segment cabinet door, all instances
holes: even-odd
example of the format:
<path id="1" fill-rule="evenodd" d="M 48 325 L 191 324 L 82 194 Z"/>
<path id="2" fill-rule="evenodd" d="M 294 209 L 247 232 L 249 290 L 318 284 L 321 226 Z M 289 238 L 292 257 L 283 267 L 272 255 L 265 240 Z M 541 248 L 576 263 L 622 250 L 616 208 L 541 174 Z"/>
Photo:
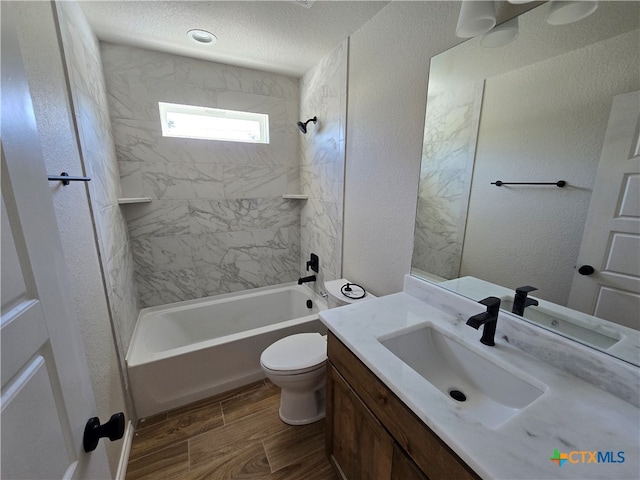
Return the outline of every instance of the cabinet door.
<path id="1" fill-rule="evenodd" d="M 417 466 L 397 444 L 394 443 L 392 475 L 392 480 L 428 480 L 426 476 L 421 472 Z"/>
<path id="2" fill-rule="evenodd" d="M 328 392 L 328 431 L 327 448 L 329 456 L 347 480 L 382 480 L 391 479 L 391 472 L 393 453 L 393 440 L 336 370 L 328 363 L 327 373 Z"/>

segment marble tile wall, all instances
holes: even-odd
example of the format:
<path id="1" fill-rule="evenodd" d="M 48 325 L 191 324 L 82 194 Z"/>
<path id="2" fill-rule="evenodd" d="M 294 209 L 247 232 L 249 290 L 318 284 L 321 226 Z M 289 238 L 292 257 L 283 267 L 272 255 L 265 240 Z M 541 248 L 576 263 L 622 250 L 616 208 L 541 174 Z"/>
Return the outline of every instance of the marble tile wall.
<path id="1" fill-rule="evenodd" d="M 76 2 L 56 2 L 63 47 L 68 71 L 70 89 L 85 173 L 91 178 L 88 188 L 107 297 L 118 354 L 126 389 L 128 385 L 124 360 L 139 312 L 138 296 L 133 274 L 133 258 L 125 220 L 117 200 L 120 195 L 119 174 L 107 103 L 107 96 L 98 41 Z"/>
<path id="2" fill-rule="evenodd" d="M 123 197 L 151 197 L 151 203 L 124 206 L 135 265 L 135 274 L 141 305 L 145 307 L 292 281 L 298 279 L 300 256 L 300 201 L 282 199 L 283 194 L 300 192 L 299 140 L 297 126 L 300 97 L 298 79 L 131 47 L 102 43 L 101 48 Z M 158 101 L 264 113 L 269 114 L 270 144 L 256 144 L 161 137 Z"/>
<path id="3" fill-rule="evenodd" d="M 319 291 L 324 291 L 323 282 L 342 277 L 342 242 L 345 146 L 347 91 L 348 42 L 346 39 L 315 67 L 305 74 L 300 82 L 301 87 L 300 118 L 303 122 L 317 115 L 318 119 L 317 124 L 309 123 L 307 135 L 301 135 L 301 157 L 300 180 L 302 193 L 309 196 L 301 210 L 301 274 L 307 275 L 305 265 L 311 253 L 318 254 L 320 263 L 320 270 L 317 275 L 318 279 L 314 286 Z"/>
<path id="4" fill-rule="evenodd" d="M 453 279 L 459 276 L 467 213 L 484 85 L 480 82 L 458 90 L 447 92 L 428 98 L 425 125 L 412 267 L 446 279 Z"/>

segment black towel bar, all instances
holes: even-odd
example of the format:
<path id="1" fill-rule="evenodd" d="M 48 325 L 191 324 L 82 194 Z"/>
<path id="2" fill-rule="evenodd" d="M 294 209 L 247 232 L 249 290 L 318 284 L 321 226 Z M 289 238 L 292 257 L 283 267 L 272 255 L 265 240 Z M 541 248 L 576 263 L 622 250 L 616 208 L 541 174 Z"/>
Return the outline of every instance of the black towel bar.
<path id="1" fill-rule="evenodd" d="M 490 184 L 495 185 L 499 187 L 505 185 L 554 185 L 558 187 L 564 187 L 567 183 L 566 181 L 562 180 L 555 182 L 504 182 L 499 180 Z"/>
<path id="2" fill-rule="evenodd" d="M 67 186 L 72 181 L 89 181 L 92 179 L 88 177 L 73 176 L 69 176 L 69 174 L 65 172 L 61 172 L 61 174 L 57 176 L 48 176 L 48 181 L 58 181 L 62 182 L 63 186 Z"/>

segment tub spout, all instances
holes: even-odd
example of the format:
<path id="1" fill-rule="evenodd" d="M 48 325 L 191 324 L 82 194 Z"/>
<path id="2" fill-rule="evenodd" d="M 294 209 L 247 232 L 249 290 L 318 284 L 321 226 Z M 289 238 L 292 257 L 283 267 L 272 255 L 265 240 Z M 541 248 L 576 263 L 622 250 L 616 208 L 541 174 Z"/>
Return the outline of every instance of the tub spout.
<path id="1" fill-rule="evenodd" d="M 298 285 L 302 285 L 303 283 L 312 282 L 316 281 L 316 276 L 314 275 L 310 275 L 310 276 L 298 278 Z"/>

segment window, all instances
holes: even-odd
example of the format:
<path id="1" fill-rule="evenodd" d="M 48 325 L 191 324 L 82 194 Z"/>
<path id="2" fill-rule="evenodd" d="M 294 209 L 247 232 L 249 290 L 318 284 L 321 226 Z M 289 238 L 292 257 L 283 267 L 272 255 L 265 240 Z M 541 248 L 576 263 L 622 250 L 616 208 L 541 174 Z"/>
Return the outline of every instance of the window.
<path id="1" fill-rule="evenodd" d="M 163 136 L 172 137 L 191 138 L 241 142 L 260 143 L 269 144 L 269 138 L 268 115 L 264 114 L 227 110 L 205 107 L 175 104 L 159 102 L 159 106 Z"/>

